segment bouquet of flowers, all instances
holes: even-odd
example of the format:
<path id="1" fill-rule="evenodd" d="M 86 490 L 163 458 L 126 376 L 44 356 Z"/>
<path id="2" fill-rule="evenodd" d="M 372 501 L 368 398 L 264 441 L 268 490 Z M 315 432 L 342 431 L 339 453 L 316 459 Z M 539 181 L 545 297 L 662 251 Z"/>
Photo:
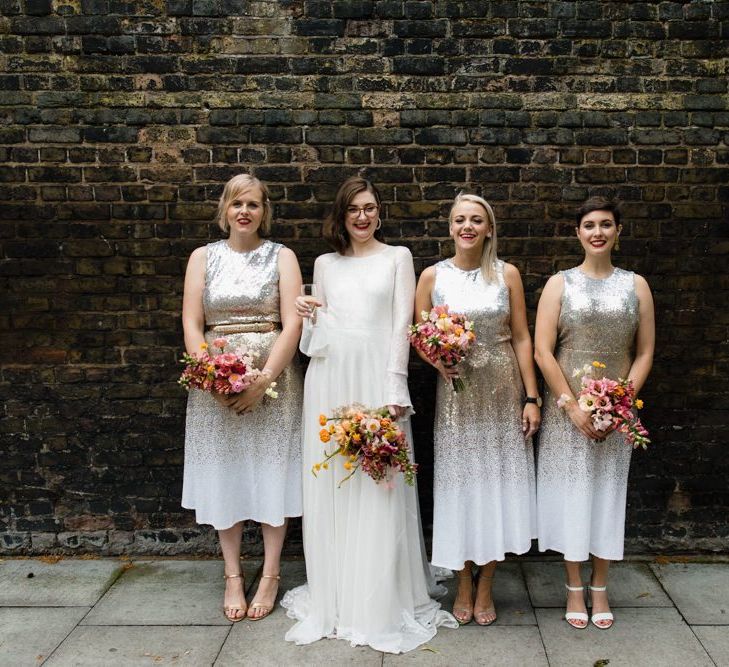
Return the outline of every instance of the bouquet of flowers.
<path id="1" fill-rule="evenodd" d="M 422 311 L 421 315 L 422 321 L 409 327 L 409 333 L 408 337 L 412 345 L 421 352 L 433 363 L 442 362 L 445 367 L 453 367 L 464 359 L 469 349 L 476 339 L 473 322 L 466 319 L 464 315 L 450 312 L 447 305 L 439 305 L 433 307 L 430 312 Z M 457 393 L 466 387 L 461 377 L 453 378 L 453 388 Z"/>
<path id="2" fill-rule="evenodd" d="M 641 447 L 645 450 L 650 442 L 647 431 L 634 411 L 643 408 L 643 401 L 635 397 L 635 391 L 632 381 L 623 379 L 613 380 L 606 378 L 595 378 L 593 374 L 596 369 L 604 369 L 606 365 L 598 361 L 593 362 L 575 370 L 572 377 L 581 377 L 581 388 L 577 400 L 580 409 L 591 414 L 592 423 L 597 430 L 605 430 L 612 426 L 625 436 L 626 442 L 635 448 Z M 568 398 L 564 394 L 556 403 L 562 408 Z"/>
<path id="3" fill-rule="evenodd" d="M 412 486 L 418 466 L 410 461 L 408 444 L 403 432 L 391 417 L 387 409 L 368 410 L 359 404 L 336 409 L 331 418 L 323 414 L 319 416 L 319 423 L 322 428 L 319 434 L 322 442 L 327 443 L 334 439 L 338 447 L 330 453 L 325 453 L 324 460 L 314 465 L 311 470 L 315 477 L 321 469 L 328 469 L 330 460 L 338 455 L 345 457 L 344 467 L 348 472 L 347 476 L 339 482 L 339 486 L 352 477 L 359 467 L 376 482 L 389 481 L 393 471 L 399 471 L 403 473 L 406 483 Z"/>
<path id="4" fill-rule="evenodd" d="M 213 341 L 213 346 L 221 351 L 217 354 L 211 354 L 207 343 L 202 343 L 200 353 L 196 354 L 184 353 L 181 360 L 186 366 L 177 382 L 187 390 L 194 388 L 227 395 L 239 393 L 251 386 L 261 374 L 261 371 L 255 368 L 251 357 L 245 349 L 239 349 L 233 352 L 225 352 L 228 342 L 225 338 L 218 338 Z M 272 382 L 266 391 L 267 395 L 273 398 L 277 398 L 278 394 L 275 390 L 276 383 Z"/>

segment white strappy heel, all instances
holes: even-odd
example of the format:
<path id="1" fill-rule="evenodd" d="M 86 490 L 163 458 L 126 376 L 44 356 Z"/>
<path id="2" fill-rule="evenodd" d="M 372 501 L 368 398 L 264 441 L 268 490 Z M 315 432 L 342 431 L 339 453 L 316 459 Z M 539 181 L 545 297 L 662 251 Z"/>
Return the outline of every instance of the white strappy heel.
<path id="1" fill-rule="evenodd" d="M 584 612 L 572 612 L 566 611 L 564 617 L 567 622 L 576 629 L 585 629 L 588 624 L 588 615 Z M 584 586 L 574 587 L 565 584 L 565 588 L 570 592 L 584 592 L 585 588 Z"/>
<path id="2" fill-rule="evenodd" d="M 608 629 L 613 626 L 614 616 L 612 612 L 600 612 L 592 615 L 590 619 L 593 625 L 598 628 L 604 630 Z M 596 587 L 589 584 L 589 591 L 606 592 L 607 586 Z M 604 622 L 609 620 L 609 623 L 605 625 L 599 625 L 598 622 Z M 590 600 L 591 604 L 592 607 L 592 600 Z"/>

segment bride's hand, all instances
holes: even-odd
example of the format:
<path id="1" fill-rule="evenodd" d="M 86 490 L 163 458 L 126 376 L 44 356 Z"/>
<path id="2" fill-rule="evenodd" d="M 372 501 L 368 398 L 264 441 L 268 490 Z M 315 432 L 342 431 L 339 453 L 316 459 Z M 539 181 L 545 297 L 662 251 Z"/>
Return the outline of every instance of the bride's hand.
<path id="1" fill-rule="evenodd" d="M 296 313 L 301 317 L 315 319 L 316 308 L 324 305 L 314 297 L 310 296 L 298 296 L 295 301 Z"/>
<path id="2" fill-rule="evenodd" d="M 390 414 L 395 420 L 399 420 L 404 416 L 406 411 L 406 407 L 397 405 L 387 405 Z"/>

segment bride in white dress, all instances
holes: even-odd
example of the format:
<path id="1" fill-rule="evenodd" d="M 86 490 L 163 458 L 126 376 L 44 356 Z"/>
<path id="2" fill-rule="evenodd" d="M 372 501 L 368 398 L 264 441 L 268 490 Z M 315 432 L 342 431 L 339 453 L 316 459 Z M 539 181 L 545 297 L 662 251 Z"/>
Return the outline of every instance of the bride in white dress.
<path id="1" fill-rule="evenodd" d="M 286 634 L 286 639 L 303 645 L 324 638 L 338 638 L 391 653 L 407 652 L 432 639 L 439 624 L 457 628 L 457 622 L 430 597 L 445 592 L 436 587 L 425 556 L 415 487 L 408 486 L 400 473 L 395 474 L 391 484 L 377 483 L 360 470 L 338 489 L 338 483 L 347 475 L 339 456 L 314 478 L 311 466 L 322 459 L 324 446 L 319 439 L 319 414 L 331 415 L 334 408 L 358 402 L 372 409 L 387 405 L 413 446 L 409 420 L 412 409 L 407 383 L 409 348 L 406 329 L 411 321 L 416 283 L 410 250 L 381 243 L 380 197 L 373 185 L 361 178 L 350 178 L 339 188 L 331 214 L 325 224 L 325 236 L 337 251 L 318 257 L 314 270 L 317 298 L 297 298 L 297 310 L 306 321 L 300 349 L 312 358 L 305 379 L 303 441 L 304 544 L 308 583 L 285 594 L 282 604 L 297 622 Z"/>

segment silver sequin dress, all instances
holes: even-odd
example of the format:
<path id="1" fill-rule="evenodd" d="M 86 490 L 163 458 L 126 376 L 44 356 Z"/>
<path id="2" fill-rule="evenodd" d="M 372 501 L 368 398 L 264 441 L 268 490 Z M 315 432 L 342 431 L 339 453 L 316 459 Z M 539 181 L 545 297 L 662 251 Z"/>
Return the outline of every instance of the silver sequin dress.
<path id="1" fill-rule="evenodd" d="M 623 555 L 625 510 L 627 482 L 632 449 L 620 433 L 613 433 L 604 442 L 596 443 L 582 435 L 556 403 L 557 397 L 547 391 L 538 452 L 538 530 L 540 550 L 550 549 L 561 552 L 568 561 L 585 561 L 591 555 L 610 560 L 621 560 Z M 627 376 L 634 357 L 634 346 L 638 323 L 638 304 L 633 273 L 618 268 L 606 279 L 593 279 L 577 268 L 562 272 L 564 283 L 555 356 L 575 396 L 580 390 L 580 379 L 572 377 L 574 370 L 595 360 L 607 364 L 601 375 L 615 379 Z"/>
<path id="2" fill-rule="evenodd" d="M 184 508 L 195 509 L 197 522 L 225 530 L 239 521 L 248 519 L 276 526 L 282 525 L 286 517 L 300 516 L 302 512 L 300 432 L 303 386 L 301 371 L 295 359 L 276 380 L 279 397 L 275 399 L 265 396 L 253 411 L 240 415 L 218 403 L 210 394 L 197 390 L 189 391 L 186 422 L 185 459 L 182 504 Z M 222 325 L 249 325 L 256 323 L 280 324 L 278 254 L 282 246 L 267 240 L 251 252 L 236 252 L 224 240 L 208 245 L 203 300 L 206 328 Z M 227 338 L 230 348 L 245 347 L 253 357 L 256 368 L 262 368 L 280 331 L 280 327 L 265 333 L 221 333 L 208 330 L 205 335 L 208 344 L 218 337 Z"/>
<path id="3" fill-rule="evenodd" d="M 532 537 L 536 538 L 534 460 L 531 440 L 525 441 L 521 428 L 524 391 L 518 364 L 511 342 L 509 289 L 504 281 L 502 260 L 496 263 L 496 282 L 486 283 L 480 269 L 465 271 L 456 267 L 450 259 L 435 264 L 436 277 L 431 299 L 434 305 L 448 305 L 451 311 L 464 313 L 475 323 L 476 343 L 459 367 L 467 389 L 457 394 L 442 378 L 438 378 L 435 424 L 433 564 L 455 570 L 461 570 L 468 559 L 479 564 L 504 559 L 506 553 L 524 553 L 530 549 Z"/>

